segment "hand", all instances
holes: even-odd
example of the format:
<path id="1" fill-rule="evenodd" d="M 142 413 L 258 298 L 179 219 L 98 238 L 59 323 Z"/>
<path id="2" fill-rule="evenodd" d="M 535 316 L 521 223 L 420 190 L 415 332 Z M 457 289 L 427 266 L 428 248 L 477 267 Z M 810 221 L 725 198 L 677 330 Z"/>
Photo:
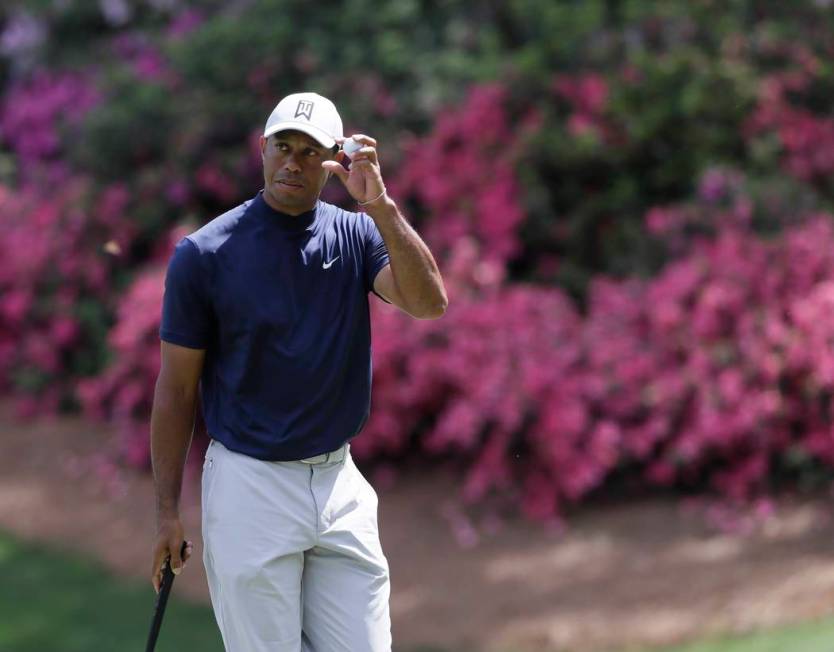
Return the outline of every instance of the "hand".
<path id="1" fill-rule="evenodd" d="M 187 542 L 185 553 L 181 559 L 180 554 L 184 538 L 182 525 L 179 517 L 159 518 L 155 547 L 154 547 L 151 579 L 155 592 L 159 593 L 162 577 L 162 569 L 166 558 L 170 555 L 171 563 L 171 568 L 175 575 L 179 574 L 184 567 L 186 561 L 190 558 L 193 546 L 191 542 Z"/>
<path id="2" fill-rule="evenodd" d="M 362 134 L 352 136 L 356 141 L 363 144 L 362 148 L 355 152 L 351 160 L 348 171 L 343 167 L 340 161 L 330 160 L 322 163 L 322 167 L 336 175 L 343 183 L 353 199 L 360 203 L 368 202 L 379 197 L 381 202 L 384 198 L 385 187 L 382 177 L 376 149 L 377 141 L 369 136 Z M 338 144 L 344 143 L 345 138 L 337 138 Z"/>

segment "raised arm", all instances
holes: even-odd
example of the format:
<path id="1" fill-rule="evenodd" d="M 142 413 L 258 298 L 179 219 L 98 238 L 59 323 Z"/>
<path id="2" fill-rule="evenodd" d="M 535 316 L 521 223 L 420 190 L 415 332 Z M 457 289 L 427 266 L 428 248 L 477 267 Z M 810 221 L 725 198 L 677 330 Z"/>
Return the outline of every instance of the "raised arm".
<path id="1" fill-rule="evenodd" d="M 180 560 L 180 551 L 184 537 L 179 508 L 179 503 L 184 467 L 194 428 L 198 388 L 206 351 L 179 346 L 163 341 L 161 345 L 161 368 L 156 384 L 151 417 L 151 452 L 156 495 L 156 509 L 157 531 L 153 554 L 152 581 L 155 591 L 159 591 L 163 561 L 170 554 L 172 570 L 178 574 L 191 551 L 190 544 L 186 551 L 185 559 Z"/>
<path id="2" fill-rule="evenodd" d="M 340 179 L 348 191 L 375 223 L 388 251 L 390 263 L 378 273 L 374 282 L 374 290 L 409 315 L 422 319 L 433 319 L 444 315 L 448 301 L 442 278 L 431 251 L 403 216 L 394 201 L 387 194 L 381 173 L 376 149 L 377 141 L 369 136 L 361 134 L 351 137 L 363 146 L 352 154 L 349 171 L 345 170 L 339 160 L 324 161 L 321 165 Z"/>
<path id="3" fill-rule="evenodd" d="M 402 215 L 394 202 L 386 196 L 379 200 L 376 206 L 369 208 L 368 213 L 374 220 L 388 250 L 390 263 L 380 270 L 374 282 L 374 290 L 402 310 L 413 317 L 421 319 L 436 319 L 444 314 L 448 303 L 442 279 L 435 261 L 428 247 Z"/>

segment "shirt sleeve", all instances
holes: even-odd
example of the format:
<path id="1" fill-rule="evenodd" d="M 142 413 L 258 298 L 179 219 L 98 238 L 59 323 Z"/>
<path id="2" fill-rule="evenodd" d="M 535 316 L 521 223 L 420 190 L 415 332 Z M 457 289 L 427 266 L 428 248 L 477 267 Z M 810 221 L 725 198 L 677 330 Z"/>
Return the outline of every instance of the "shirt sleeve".
<path id="1" fill-rule="evenodd" d="M 386 246 L 373 220 L 363 213 L 363 217 L 365 221 L 365 254 L 364 259 L 366 292 L 373 292 L 382 299 L 387 302 L 387 300 L 374 291 L 373 285 L 375 279 L 380 270 L 389 263 L 389 254 Z"/>
<path id="2" fill-rule="evenodd" d="M 196 245 L 187 238 L 183 238 L 177 245 L 168 267 L 165 283 L 160 331 L 160 338 L 164 341 L 190 348 L 206 349 L 210 341 L 214 320 L 207 290 L 207 279 L 201 263 L 200 253 Z"/>

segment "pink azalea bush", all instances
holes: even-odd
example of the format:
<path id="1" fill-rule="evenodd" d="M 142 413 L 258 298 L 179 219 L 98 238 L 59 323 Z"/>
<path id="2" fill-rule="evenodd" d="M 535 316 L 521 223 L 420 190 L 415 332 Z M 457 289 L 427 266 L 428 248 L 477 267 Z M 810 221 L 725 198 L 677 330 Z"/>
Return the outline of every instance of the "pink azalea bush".
<path id="1" fill-rule="evenodd" d="M 58 164 L 60 155 L 64 153 L 62 145 L 62 130 L 71 130 L 77 128 L 84 117 L 100 101 L 99 94 L 90 76 L 77 73 L 41 71 L 12 85 L 3 96 L 0 105 L 0 138 L 16 155 L 18 164 L 23 172 L 29 174 L 36 168 L 46 163 Z"/>
<path id="2" fill-rule="evenodd" d="M 750 138 L 775 136 L 782 147 L 782 165 L 787 172 L 805 182 L 824 186 L 834 169 L 834 116 L 811 108 L 808 99 L 817 84 L 824 80 L 823 62 L 812 50 L 802 44 L 788 44 L 776 43 L 771 45 L 767 54 L 783 58 L 792 64 L 763 76 L 758 85 L 757 105 L 747 121 L 746 130 Z"/>
<path id="3" fill-rule="evenodd" d="M 125 461 L 134 466 L 147 466 L 150 461 L 148 422 L 152 404 L 154 384 L 160 370 L 159 339 L 160 313 L 167 261 L 175 245 L 187 232 L 183 226 L 171 231 L 154 253 L 153 260 L 137 276 L 119 301 L 116 311 L 116 322 L 108 337 L 108 343 L 114 354 L 114 361 L 101 373 L 78 384 L 78 395 L 87 416 L 96 420 L 110 420 L 120 432 L 120 447 Z"/>
<path id="4" fill-rule="evenodd" d="M 391 192 L 403 200 L 416 202 L 427 214 L 439 217 L 424 224 L 423 233 L 442 257 L 458 240 L 468 235 L 478 239 L 483 259 L 503 264 L 519 253 L 521 245 L 517 231 L 525 216 L 521 200 L 521 188 L 513 170 L 524 138 L 535 125 L 535 114 L 531 113 L 521 125 L 514 124 L 505 107 L 508 90 L 498 83 L 472 88 L 462 106 L 441 113 L 430 136 L 406 144 L 405 163 L 391 183 Z"/>
<path id="5" fill-rule="evenodd" d="M 598 74 L 590 73 L 575 75 L 562 74 L 557 75 L 552 85 L 553 91 L 570 105 L 571 111 L 567 119 L 566 126 L 568 133 L 576 137 L 585 137 L 602 138 L 606 136 L 610 129 L 605 118 L 605 112 L 609 99 L 609 87 L 604 78 Z"/>
<path id="6" fill-rule="evenodd" d="M 827 465 L 834 461 L 834 411 L 825 399 L 834 384 L 834 359 L 827 345 L 834 333 L 834 232 L 827 214 L 791 230 L 782 241 L 765 242 L 731 226 L 650 281 L 596 280 L 584 319 L 559 290 L 478 282 L 478 254 L 472 243 L 462 245 L 446 272 L 452 282 L 450 310 L 442 322 L 413 322 L 389 307 L 377 307 L 374 316 L 375 377 L 374 406 L 366 431 L 353 445 L 359 457 L 390 457 L 416 448 L 428 455 L 458 459 L 464 468 L 464 496 L 472 502 L 492 497 L 516 497 L 530 516 L 548 518 L 602 486 L 618 469 L 635 468 L 649 485 L 697 486 L 705 480 L 717 493 L 733 501 L 746 501 L 766 493 L 775 474 L 799 459 Z"/>
<path id="7" fill-rule="evenodd" d="M 10 15 L 0 37 L 5 89 L 0 99 L 0 140 L 8 153 L 0 173 L 0 387 L 19 397 L 24 412 L 82 404 L 89 415 L 117 422 L 126 461 L 142 466 L 148 463 L 147 422 L 159 360 L 157 334 L 164 267 L 181 218 L 208 218 L 249 195 L 260 179 L 259 158 L 249 131 L 273 105 L 277 84 L 310 84 L 345 98 L 346 126 L 374 124 L 383 147 L 386 181 L 439 258 L 452 300 L 448 315 L 440 322 L 416 322 L 377 302 L 373 303 L 375 379 L 371 420 L 355 444 L 356 454 L 383 469 L 413 456 L 448 464 L 460 472 L 465 501 L 520 506 L 532 517 L 547 518 L 623 478 L 641 486 L 710 489 L 734 501 L 750 501 L 778 482 L 834 464 L 830 406 L 834 361 L 828 353 L 834 304 L 830 205 L 834 167 L 834 106 L 831 102 L 830 39 L 809 24 L 824 11 L 808 0 L 794 18 L 763 5 L 753 21 L 734 10 L 672 2 L 660 17 L 642 6 L 616 17 L 601 0 L 596 5 L 552 13 L 509 7 L 480 24 L 477 39 L 455 30 L 424 31 L 420 67 L 408 47 L 390 49 L 414 17 L 362 16 L 362 29 L 387 34 L 353 56 L 340 57 L 301 20 L 274 24 L 259 3 L 217 17 L 166 2 L 139 12 L 121 3 L 102 3 L 99 18 L 71 2 Z M 70 72 L 38 67 L 61 59 L 60 37 L 77 24 L 73 63 L 90 51 L 96 58 Z M 566 18 L 574 24 L 554 51 L 550 41 L 503 49 L 505 33 L 552 34 Z M 426 24 L 459 23 L 459 9 L 443 5 Z M 368 74 L 360 56 L 385 64 Z M 331 185 L 334 202 L 347 199 Z"/>
<path id="8" fill-rule="evenodd" d="M 354 441 L 355 455 L 370 462 L 396 461 L 414 453 L 455 464 L 462 474 L 462 495 L 467 502 L 518 505 L 533 518 L 550 518 L 602 487 L 616 474 L 626 471 L 646 486 L 705 487 L 733 501 L 748 501 L 766 493 L 774 476 L 802 465 L 832 463 L 831 415 L 824 399 L 834 380 L 834 359 L 824 353 L 834 307 L 834 240 L 830 215 L 812 215 L 771 242 L 751 232 L 756 207 L 741 173 L 726 165 L 707 169 L 700 178 L 694 201 L 650 208 L 645 227 L 678 254 L 651 280 L 595 277 L 583 311 L 562 290 L 508 281 L 506 264 L 519 245 L 514 238 L 521 214 L 515 190 L 500 201 L 488 193 L 490 184 L 515 188 L 512 163 L 520 145 L 509 134 L 498 88 L 490 87 L 474 93 L 466 105 L 479 119 L 451 111 L 424 142 L 416 142 L 403 168 L 389 177 L 392 191 L 406 195 L 441 261 L 451 301 L 447 315 L 440 321 L 415 321 L 374 301 L 374 385 L 371 417 L 363 434 Z M 147 421 L 158 362 L 158 325 L 164 266 L 174 235 L 121 299 L 109 341 L 116 360 L 102 375 L 83 384 L 80 392 L 89 414 L 113 415 L 121 425 L 128 460 L 147 465 Z M 442 175 L 422 151 L 458 162 Z M 468 202 L 453 191 L 465 186 L 473 197 L 490 196 L 492 203 Z M 601 94 L 593 84 L 584 91 L 594 98 Z M 474 123 L 492 125 L 484 137 Z M 596 103 L 584 100 L 576 104 L 592 111 Z"/>
<path id="9" fill-rule="evenodd" d="M 4 231 L 0 244 L 0 380 L 5 390 L 21 394 L 21 412 L 33 412 L 38 405 L 42 410 L 55 411 L 63 400 L 72 398 L 71 383 L 74 374 L 82 373 L 87 363 L 83 358 L 94 337 L 97 315 L 88 314 L 98 303 L 107 302 L 111 292 L 112 274 L 118 266 L 118 257 L 112 254 L 126 249 L 136 228 L 126 220 L 124 212 L 128 197 L 123 187 L 114 184 L 95 201 L 91 200 L 89 183 L 82 179 L 69 178 L 49 195 L 43 195 L 32 188 L 15 190 L 0 185 L 0 218 Z"/>
<path id="10" fill-rule="evenodd" d="M 108 343 L 116 355 L 116 361 L 102 374 L 79 384 L 78 394 L 89 416 L 101 419 L 106 416 L 120 429 L 122 445 L 127 461 L 137 466 L 147 465 L 149 458 L 147 422 L 150 411 L 152 395 L 149 391 L 149 383 L 159 374 L 159 308 L 165 272 L 164 266 L 156 265 L 138 276 L 118 306 L 116 326 L 109 332 Z"/>

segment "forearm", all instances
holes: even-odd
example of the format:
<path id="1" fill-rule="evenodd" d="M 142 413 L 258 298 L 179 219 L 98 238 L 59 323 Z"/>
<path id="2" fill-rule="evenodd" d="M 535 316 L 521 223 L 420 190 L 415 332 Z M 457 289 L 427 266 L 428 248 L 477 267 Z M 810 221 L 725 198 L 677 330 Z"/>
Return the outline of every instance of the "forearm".
<path id="1" fill-rule="evenodd" d="M 196 393 L 168 387 L 161 379 L 157 381 L 151 418 L 151 454 L 156 495 L 157 518 L 178 514 L 184 466 L 192 437 L 194 426 L 196 403 Z"/>
<path id="2" fill-rule="evenodd" d="M 397 289 L 409 313 L 417 317 L 432 318 L 442 316 L 448 303 L 441 275 L 431 251 L 418 234 L 402 215 L 394 201 L 386 196 L 377 205 L 366 209 L 367 213 L 375 222 L 388 250 L 392 275 Z"/>

